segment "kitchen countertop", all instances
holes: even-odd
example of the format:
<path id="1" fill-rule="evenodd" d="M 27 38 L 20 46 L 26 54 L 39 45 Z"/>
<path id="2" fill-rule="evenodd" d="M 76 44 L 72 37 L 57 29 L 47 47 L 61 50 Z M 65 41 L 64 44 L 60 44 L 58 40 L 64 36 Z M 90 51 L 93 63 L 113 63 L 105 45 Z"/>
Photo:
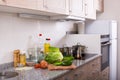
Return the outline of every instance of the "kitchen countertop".
<path id="1" fill-rule="evenodd" d="M 50 71 L 46 69 L 34 69 L 34 68 L 27 70 L 16 70 L 15 68 L 11 68 L 6 70 L 7 71 L 15 71 L 19 73 L 19 77 L 18 75 L 14 80 L 49 80 L 53 80 L 58 77 L 66 73 L 67 72 L 72 71 L 70 70 L 56 70 Z M 83 65 L 92 60 L 102 55 L 98 54 L 100 55 L 97 54 L 96 55 L 90 56 L 89 55 L 88 59 L 82 60 L 74 60 L 73 64 L 74 64 L 78 67 Z M 5 79 L 8 80 L 13 80 L 11 77 L 11 79 L 9 78 L 10 79 Z"/>

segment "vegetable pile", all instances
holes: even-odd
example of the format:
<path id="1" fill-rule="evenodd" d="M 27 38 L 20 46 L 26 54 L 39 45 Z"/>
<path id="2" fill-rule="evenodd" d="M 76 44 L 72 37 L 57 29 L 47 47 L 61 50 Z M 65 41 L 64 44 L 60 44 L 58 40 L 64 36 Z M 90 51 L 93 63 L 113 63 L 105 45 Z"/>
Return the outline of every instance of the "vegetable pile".
<path id="1" fill-rule="evenodd" d="M 53 47 L 48 48 L 50 49 L 50 51 L 47 55 L 46 53 L 44 60 L 37 61 L 39 62 L 35 65 L 34 64 L 34 68 L 39 68 L 46 69 L 48 66 L 48 64 L 52 64 L 56 66 L 70 66 L 72 63 L 74 59 L 74 57 L 72 56 L 64 56 L 64 58 L 62 54 L 59 49 L 60 48 Z"/>
<path id="2" fill-rule="evenodd" d="M 50 49 L 50 52 L 46 55 L 45 59 L 49 64 L 53 64 L 57 66 L 67 66 L 71 65 L 74 59 L 74 57 L 72 56 L 67 56 L 63 57 L 62 53 L 60 52 L 59 48 L 53 47 L 48 48 Z"/>

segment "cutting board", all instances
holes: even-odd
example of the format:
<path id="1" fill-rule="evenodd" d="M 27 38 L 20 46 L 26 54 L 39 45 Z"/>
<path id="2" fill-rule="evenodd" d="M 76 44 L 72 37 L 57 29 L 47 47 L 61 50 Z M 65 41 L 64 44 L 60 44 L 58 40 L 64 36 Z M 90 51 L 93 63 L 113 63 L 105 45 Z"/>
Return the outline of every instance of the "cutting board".
<path id="1" fill-rule="evenodd" d="M 52 64 L 49 64 L 48 66 L 48 70 L 66 70 L 75 69 L 77 67 L 73 64 L 69 66 L 56 66 Z"/>
<path id="2" fill-rule="evenodd" d="M 15 68 L 15 70 L 21 70 L 19 71 L 26 70 L 30 70 L 34 68 L 32 67 L 17 67 L 19 68 Z"/>

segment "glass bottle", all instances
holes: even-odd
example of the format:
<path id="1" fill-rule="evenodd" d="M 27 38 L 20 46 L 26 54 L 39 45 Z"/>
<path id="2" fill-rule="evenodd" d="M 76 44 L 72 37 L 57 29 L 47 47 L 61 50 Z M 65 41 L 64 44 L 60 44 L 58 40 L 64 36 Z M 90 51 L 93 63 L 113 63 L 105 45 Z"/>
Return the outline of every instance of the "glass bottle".
<path id="1" fill-rule="evenodd" d="M 40 48 L 43 49 L 43 45 L 42 34 L 39 34 L 38 37 L 38 43 Z"/>
<path id="2" fill-rule="evenodd" d="M 44 44 L 44 52 L 46 55 L 49 51 L 50 43 L 50 38 L 46 38 L 46 42 Z"/>

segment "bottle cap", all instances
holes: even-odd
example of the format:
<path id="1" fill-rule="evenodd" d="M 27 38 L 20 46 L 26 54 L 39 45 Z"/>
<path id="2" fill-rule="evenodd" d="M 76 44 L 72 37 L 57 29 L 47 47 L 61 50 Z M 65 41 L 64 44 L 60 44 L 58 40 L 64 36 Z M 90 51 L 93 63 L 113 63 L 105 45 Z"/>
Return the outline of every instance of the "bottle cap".
<path id="1" fill-rule="evenodd" d="M 20 51 L 20 54 L 26 54 L 26 52 L 27 51 L 24 50 Z"/>
<path id="2" fill-rule="evenodd" d="M 39 36 L 42 36 L 42 34 L 39 34 Z"/>
<path id="3" fill-rule="evenodd" d="M 46 38 L 46 40 L 52 40 L 50 38 Z"/>

